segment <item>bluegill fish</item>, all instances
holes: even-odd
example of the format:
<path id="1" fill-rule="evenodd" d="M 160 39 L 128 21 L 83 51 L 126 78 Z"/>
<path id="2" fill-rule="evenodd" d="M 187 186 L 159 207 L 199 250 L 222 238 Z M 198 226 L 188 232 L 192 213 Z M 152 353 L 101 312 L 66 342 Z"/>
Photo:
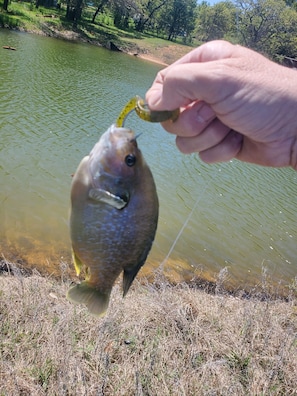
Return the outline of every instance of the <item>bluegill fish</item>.
<path id="1" fill-rule="evenodd" d="M 71 203 L 70 230 L 72 245 L 74 266 L 78 275 L 85 268 L 85 280 L 69 289 L 66 297 L 72 302 L 85 304 L 91 314 L 102 317 L 107 309 L 112 287 L 119 274 L 123 271 L 123 295 L 125 296 L 138 272 L 144 263 L 151 248 L 155 235 L 158 219 L 158 199 L 155 185 L 152 174 L 137 145 L 136 138 L 132 130 L 112 125 L 101 137 L 88 156 L 83 158 L 73 178 L 71 192 Z"/>

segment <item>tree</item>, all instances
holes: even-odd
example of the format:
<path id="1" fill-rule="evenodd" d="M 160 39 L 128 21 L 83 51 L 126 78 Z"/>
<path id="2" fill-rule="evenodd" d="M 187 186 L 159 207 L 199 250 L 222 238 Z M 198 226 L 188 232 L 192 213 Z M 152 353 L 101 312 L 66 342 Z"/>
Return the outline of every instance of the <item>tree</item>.
<path id="1" fill-rule="evenodd" d="M 108 3 L 108 9 L 112 12 L 114 20 L 114 25 L 119 28 L 121 29 L 125 29 L 129 28 L 129 23 L 133 20 L 133 16 L 137 13 L 138 7 L 135 1 L 136 0 L 109 0 Z"/>
<path id="2" fill-rule="evenodd" d="M 54 6 L 55 5 L 55 1 L 53 0 L 36 0 L 35 5 L 37 9 L 40 6 L 48 7 L 49 8 Z"/>
<path id="3" fill-rule="evenodd" d="M 9 0 L 3 0 L 3 9 L 4 11 L 8 11 L 8 8 Z"/>
<path id="4" fill-rule="evenodd" d="M 185 41 L 190 38 L 195 26 L 196 10 L 196 0 L 168 0 L 166 4 L 159 16 L 157 24 L 158 24 L 158 28 L 162 30 L 167 36 L 167 40 L 174 40 L 178 36 L 182 36 Z"/>
<path id="5" fill-rule="evenodd" d="M 73 26 L 76 27 L 78 22 L 81 18 L 83 7 L 84 5 L 83 0 L 67 0 L 66 17 L 67 20 L 73 22 Z"/>
<path id="6" fill-rule="evenodd" d="M 198 15 L 196 23 L 196 38 L 201 41 L 206 41 L 226 38 L 230 39 L 235 35 L 236 27 L 236 8 L 234 4 L 230 1 L 223 1 L 211 6 L 204 2 L 198 6 L 197 13 Z"/>
<path id="7" fill-rule="evenodd" d="M 99 12 L 101 12 L 106 4 L 110 1 L 108 0 L 100 0 L 97 6 L 95 13 L 93 15 L 92 19 L 92 23 L 95 23 L 95 20 Z"/>
<path id="8" fill-rule="evenodd" d="M 282 14 L 281 18 L 282 30 L 278 35 L 275 35 L 271 41 L 270 47 L 271 47 L 272 56 L 276 56 L 281 58 L 285 56 L 287 57 L 296 58 L 297 56 L 297 12 L 295 11 L 295 7 L 289 8 L 291 7 L 286 7 Z"/>
<path id="9" fill-rule="evenodd" d="M 158 11 L 166 4 L 167 0 L 148 0 L 146 1 L 141 3 L 139 8 L 139 12 L 135 15 L 134 19 L 136 24 L 136 30 L 140 32 L 143 32 L 145 28 L 152 20 L 157 11 Z"/>
<path id="10" fill-rule="evenodd" d="M 243 44 L 251 48 L 262 51 L 268 51 L 269 42 L 274 36 L 283 32 L 282 15 L 286 7 L 285 1 L 281 0 L 237 0 L 236 4 L 239 10 L 238 15 L 238 31 L 241 35 Z"/>
<path id="11" fill-rule="evenodd" d="M 297 42 L 295 38 L 297 34 L 297 15 L 293 1 L 291 8 L 287 5 L 285 0 L 236 0 L 238 19 L 238 24 L 237 28 L 240 35 L 242 44 L 264 53 L 273 58 L 279 58 L 279 56 L 288 56 L 295 57 L 297 52 Z"/>

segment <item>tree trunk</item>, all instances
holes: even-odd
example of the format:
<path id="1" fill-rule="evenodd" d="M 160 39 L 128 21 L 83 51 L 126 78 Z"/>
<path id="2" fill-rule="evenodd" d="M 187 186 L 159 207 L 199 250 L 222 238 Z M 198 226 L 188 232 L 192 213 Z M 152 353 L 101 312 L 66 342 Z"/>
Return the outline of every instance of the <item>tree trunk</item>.
<path id="1" fill-rule="evenodd" d="M 109 0 L 101 0 L 92 18 L 92 23 L 95 23 L 95 20 L 98 14 L 103 8 L 104 6 Z"/>
<path id="2" fill-rule="evenodd" d="M 6 11 L 8 10 L 8 6 L 9 0 L 4 0 L 3 3 L 3 10 Z"/>
<path id="3" fill-rule="evenodd" d="M 141 16 L 138 21 L 136 25 L 135 30 L 138 32 L 143 32 L 144 30 L 145 25 L 147 21 L 148 20 L 146 20 Z"/>

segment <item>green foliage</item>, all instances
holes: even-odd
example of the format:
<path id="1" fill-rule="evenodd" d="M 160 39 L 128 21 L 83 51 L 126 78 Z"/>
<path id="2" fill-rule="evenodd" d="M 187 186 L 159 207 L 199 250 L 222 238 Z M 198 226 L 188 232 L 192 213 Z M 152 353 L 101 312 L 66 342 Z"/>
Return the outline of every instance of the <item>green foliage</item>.
<path id="1" fill-rule="evenodd" d="M 130 9 L 126 7 L 121 7 L 121 5 L 117 3 L 115 3 L 113 9 L 114 21 L 114 25 L 120 29 L 126 30 L 130 30 L 135 28 L 134 20 L 132 18 L 132 14 L 131 9 Z"/>
<path id="2" fill-rule="evenodd" d="M 52 359 L 48 358 L 46 358 L 42 365 L 37 365 L 32 369 L 32 373 L 33 375 L 44 390 L 47 390 L 51 377 L 55 371 L 55 368 Z"/>
<path id="3" fill-rule="evenodd" d="M 102 13 L 98 15 L 97 21 L 102 24 L 109 26 L 114 26 L 114 22 L 112 16 L 110 14 Z"/>
<path id="4" fill-rule="evenodd" d="M 297 33 L 297 14 L 295 9 L 287 6 L 285 0 L 237 0 L 236 4 L 238 8 L 237 30 L 240 37 L 240 41 L 245 45 L 249 47 L 265 53 L 273 58 L 280 55 L 285 55 L 295 57 L 297 50 L 295 37 Z"/>
<path id="5" fill-rule="evenodd" d="M 295 58 L 297 55 L 297 1 L 273 0 L 236 0 L 232 2 L 227 0 L 220 2 L 211 7 L 207 2 L 203 2 L 198 7 L 197 12 L 198 14 L 196 22 L 196 38 L 203 42 L 216 39 L 227 39 L 264 53 L 274 59 L 280 60 L 282 57 L 287 56 Z"/>
<path id="6" fill-rule="evenodd" d="M 297 12 L 290 8 L 286 8 L 282 14 L 282 24 L 283 30 L 281 31 L 270 40 L 270 54 L 273 56 L 285 56 L 295 58 L 297 57 Z"/>
<path id="7" fill-rule="evenodd" d="M 272 58 L 279 60 L 286 56 L 293 58 L 297 57 L 297 0 L 224 0 L 212 6 L 205 0 L 197 5 L 196 0 L 96 0 L 90 3 L 85 0 L 59 0 L 62 9 L 51 8 L 50 13 L 56 16 L 48 24 L 62 24 L 68 27 L 82 25 L 84 31 L 108 28 L 120 29 L 135 37 L 144 32 L 158 37 L 190 44 L 194 35 L 198 43 L 216 39 L 226 39 L 232 42 L 241 44 L 264 53 Z M 29 29 L 39 24 L 39 14 L 48 14 L 48 8 L 39 6 L 37 13 L 35 6 L 44 2 L 49 2 L 53 0 L 36 0 L 29 2 L 10 2 L 8 12 L 0 11 L 0 25 L 17 28 L 25 26 Z M 117 35 L 116 30 L 112 33 Z"/>
<path id="8" fill-rule="evenodd" d="M 193 31 L 195 26 L 196 10 L 196 0 L 169 0 L 162 9 L 160 13 L 159 17 L 157 21 L 157 30 L 162 32 L 167 36 L 167 40 L 175 40 L 178 36 L 183 38 L 185 42 L 186 41 L 190 41 L 191 35 Z"/>
<path id="9" fill-rule="evenodd" d="M 34 30 L 38 29 L 42 30 L 42 27 L 45 26 L 45 22 L 49 25 L 56 25 L 61 24 L 61 19 L 63 16 L 64 11 L 53 8 L 49 9 L 45 7 L 41 6 L 37 10 L 32 2 L 27 2 L 23 1 L 21 2 L 11 2 L 9 8 L 8 12 L 0 12 L 0 26 L 19 29 L 30 30 Z"/>
<path id="10" fill-rule="evenodd" d="M 17 28 L 20 26 L 20 22 L 19 18 L 16 17 L 12 15 L 12 16 L 8 14 L 1 13 L 0 16 L 0 26 L 4 27 Z"/>
<path id="11" fill-rule="evenodd" d="M 135 26 L 137 31 L 142 32 L 143 32 L 145 28 L 152 26 L 157 19 L 161 9 L 165 6 L 167 0 L 157 0 L 153 1 L 151 0 L 147 0 L 145 1 L 141 1 L 138 5 L 138 9 L 137 13 L 134 18 L 136 26 Z"/>
<path id="12" fill-rule="evenodd" d="M 236 8 L 234 4 L 230 1 L 222 1 L 211 7 L 207 3 L 203 2 L 198 8 L 198 15 L 196 23 L 196 37 L 198 40 L 205 41 L 228 38 L 234 37 L 236 32 Z"/>
<path id="13" fill-rule="evenodd" d="M 35 15 L 31 11 L 30 3 L 21 3 L 23 4 L 15 3 L 10 3 L 9 9 L 7 13 L 0 13 L 0 25 L 5 27 L 16 28 L 20 28 L 25 25 L 30 26 L 35 23 L 37 19 Z"/>
<path id="14" fill-rule="evenodd" d="M 285 1 L 280 0 L 238 0 L 237 3 L 240 8 L 238 15 L 238 31 L 239 31 L 243 42 L 246 46 L 254 48 L 258 50 L 267 51 L 267 44 L 272 37 L 283 32 L 282 19 L 282 15 L 286 7 Z"/>

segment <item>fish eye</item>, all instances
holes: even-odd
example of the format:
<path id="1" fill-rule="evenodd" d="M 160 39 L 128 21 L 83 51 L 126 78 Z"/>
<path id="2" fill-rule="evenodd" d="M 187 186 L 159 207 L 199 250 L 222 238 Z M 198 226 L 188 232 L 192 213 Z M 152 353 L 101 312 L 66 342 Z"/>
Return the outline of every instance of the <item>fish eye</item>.
<path id="1" fill-rule="evenodd" d="M 135 165 L 136 159 L 135 155 L 132 154 L 128 154 L 125 158 L 125 162 L 127 166 L 131 167 Z"/>

